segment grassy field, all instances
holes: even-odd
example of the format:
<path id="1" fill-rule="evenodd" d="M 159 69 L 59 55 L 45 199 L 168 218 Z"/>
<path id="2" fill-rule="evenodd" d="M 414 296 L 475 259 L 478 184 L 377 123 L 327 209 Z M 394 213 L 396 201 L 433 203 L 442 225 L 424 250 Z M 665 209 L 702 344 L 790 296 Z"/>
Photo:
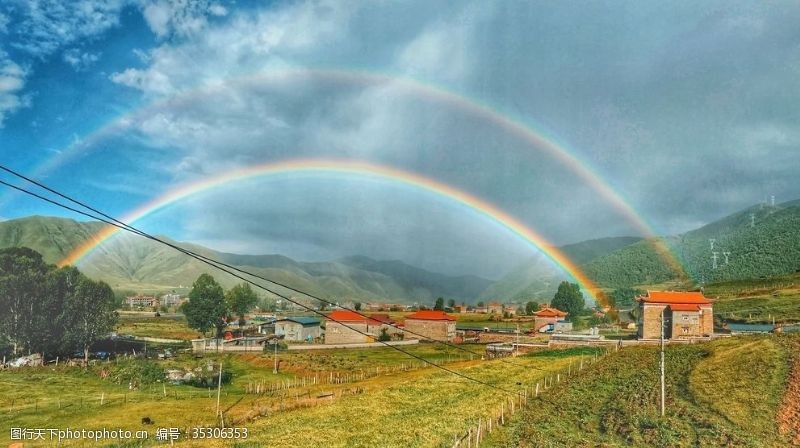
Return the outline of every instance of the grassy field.
<path id="1" fill-rule="evenodd" d="M 250 428 L 249 444 L 222 443 L 202 446 L 261 446 L 277 444 L 284 446 L 372 446 L 376 444 L 404 446 L 441 446 L 463 431 L 492 406 L 506 399 L 505 392 L 475 384 L 432 367 L 422 368 L 410 362 L 408 357 L 388 348 L 362 350 L 326 351 L 315 353 L 280 353 L 281 374 L 272 374 L 273 357 L 266 354 L 210 356 L 199 360 L 188 356 L 158 363 L 158 367 L 202 367 L 222 361 L 226 372 L 233 372 L 233 381 L 222 388 L 221 404 L 228 424 Z M 101 379 L 102 370 L 115 371 L 115 363 L 99 363 L 89 369 L 61 367 L 30 368 L 0 372 L 0 444 L 10 442 L 10 428 L 122 428 L 130 430 L 149 430 L 152 438 L 156 427 L 186 427 L 216 425 L 215 410 L 216 398 L 213 390 L 162 382 L 142 385 L 136 390 L 129 390 L 127 381 L 114 381 L 115 375 Z M 578 355 L 522 357 L 509 361 L 457 360 L 453 353 L 429 343 L 409 348 L 416 354 L 443 364 L 454 370 L 502 388 L 517 390 L 552 372 L 561 369 Z M 340 384 L 320 384 L 322 379 L 333 377 L 350 374 L 352 381 Z M 148 427 L 141 424 L 142 417 L 150 417 L 156 425 Z M 254 384 L 265 386 L 261 393 L 251 393 Z M 359 380 L 358 374 L 369 373 L 373 369 L 380 370 Z M 285 382 L 293 382 L 297 387 L 282 389 Z M 63 446 L 86 446 L 76 443 L 62 443 Z M 151 439 L 143 446 L 156 445 Z M 26 447 L 46 444 L 26 443 Z M 304 386 L 300 381 L 301 377 L 308 380 Z M 313 385 L 311 377 L 321 381 Z M 108 440 L 105 446 L 117 446 Z M 187 441 L 184 446 L 198 446 Z"/>
<path id="2" fill-rule="evenodd" d="M 771 323 L 774 318 L 777 323 L 788 322 L 800 322 L 800 273 L 772 278 L 744 280 L 710 284 L 706 286 L 705 291 L 706 295 L 712 298 L 718 298 L 714 305 L 715 315 L 724 320 L 753 323 Z"/>
<path id="3" fill-rule="evenodd" d="M 777 414 L 787 382 L 788 346 L 785 342 L 789 338 L 772 336 L 727 339 L 707 344 L 669 347 L 666 355 L 667 385 L 666 417 L 659 416 L 658 350 L 654 347 L 631 347 L 605 357 L 600 365 L 573 378 L 566 386 L 534 402 L 506 430 L 495 432 L 484 446 L 560 447 L 633 446 L 685 447 L 704 446 L 768 447 L 789 446 L 788 437 L 779 431 Z"/>
<path id="4" fill-rule="evenodd" d="M 181 315 L 173 317 L 155 317 L 154 313 L 128 312 L 122 312 L 120 315 L 116 330 L 120 334 L 132 335 L 139 337 L 148 337 L 170 339 L 190 340 L 202 337 L 200 333 L 188 327 L 185 317 Z"/>

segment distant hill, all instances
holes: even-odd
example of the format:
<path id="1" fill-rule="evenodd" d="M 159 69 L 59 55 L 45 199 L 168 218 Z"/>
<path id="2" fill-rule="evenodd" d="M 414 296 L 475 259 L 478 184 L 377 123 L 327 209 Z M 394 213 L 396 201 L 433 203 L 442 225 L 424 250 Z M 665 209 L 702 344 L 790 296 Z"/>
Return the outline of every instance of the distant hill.
<path id="1" fill-rule="evenodd" d="M 535 257 L 522 264 L 485 290 L 480 296 L 482 300 L 523 301 L 538 299 L 548 299 L 552 297 L 560 282 L 567 278 L 562 272 L 554 267 L 552 263 L 542 257 Z M 631 237 L 612 237 L 592 240 L 566 245 L 558 248 L 576 264 L 584 264 L 594 259 L 611 253 L 621 248 L 629 246 L 641 240 L 641 238 Z"/>
<path id="2" fill-rule="evenodd" d="M 169 241 L 213 259 L 227 263 L 330 300 L 373 300 L 407 302 L 421 301 L 430 303 L 438 296 L 459 300 L 472 301 L 493 282 L 474 276 L 449 276 L 414 267 L 398 261 L 381 261 L 359 256 L 328 262 L 299 262 L 283 255 L 242 255 L 219 252 L 197 245 Z M 227 288 L 241 281 L 163 245 L 131 234 L 121 234 L 104 244 L 80 264 L 80 269 L 90 277 L 105 281 L 116 289 L 145 290 L 166 290 L 190 286 L 201 273 L 210 273 Z M 97 222 L 79 222 L 69 219 L 37 216 L 0 222 L 0 247 L 27 246 L 42 253 L 48 262 L 55 263 L 102 228 L 102 224 Z M 277 288 L 282 294 L 288 291 Z"/>
<path id="3" fill-rule="evenodd" d="M 738 212 L 681 235 L 665 239 L 667 243 L 695 282 L 721 281 L 774 276 L 794 272 L 800 269 L 800 200 L 774 206 L 758 205 Z M 585 271 L 590 277 L 603 286 L 614 287 L 657 283 L 674 280 L 675 275 L 656 254 L 648 242 L 642 241 L 597 258 L 585 265 Z M 714 269 L 712 252 L 717 252 L 717 267 Z M 715 239 L 713 251 L 709 239 Z M 729 253 L 726 264 L 725 252 Z"/>

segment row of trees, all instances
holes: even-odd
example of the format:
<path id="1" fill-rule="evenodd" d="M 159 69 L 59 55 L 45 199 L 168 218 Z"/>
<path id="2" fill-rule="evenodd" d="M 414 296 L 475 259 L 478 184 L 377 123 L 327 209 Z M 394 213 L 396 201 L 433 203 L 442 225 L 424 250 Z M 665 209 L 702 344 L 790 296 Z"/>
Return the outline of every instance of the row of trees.
<path id="1" fill-rule="evenodd" d="M 0 351 L 6 351 L 15 355 L 37 353 L 44 355 L 69 354 L 81 349 L 87 361 L 90 345 L 113 331 L 118 316 L 115 310 L 113 290 L 106 283 L 92 281 L 79 272 L 77 268 L 70 266 L 61 268 L 45 263 L 40 253 L 27 248 L 8 248 L 0 250 L 0 328 Z"/>
<path id="2" fill-rule="evenodd" d="M 216 330 L 216 335 L 220 336 L 225 326 L 232 320 L 232 316 L 236 316 L 240 323 L 244 323 L 244 317 L 258 302 L 258 297 L 248 283 L 242 283 L 225 292 L 220 284 L 209 274 L 201 274 L 195 282 L 188 296 L 190 300 L 181 306 L 181 310 L 186 317 L 189 326 L 205 335 L 212 330 Z"/>

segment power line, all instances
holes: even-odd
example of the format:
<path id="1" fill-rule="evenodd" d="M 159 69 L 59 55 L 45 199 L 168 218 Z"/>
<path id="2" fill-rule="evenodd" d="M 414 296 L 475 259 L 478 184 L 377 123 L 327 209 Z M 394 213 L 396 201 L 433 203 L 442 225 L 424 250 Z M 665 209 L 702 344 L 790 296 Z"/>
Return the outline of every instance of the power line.
<path id="1" fill-rule="evenodd" d="M 336 303 L 263 276 L 236 267 L 227 263 L 221 262 L 184 248 L 169 243 L 151 235 L 87 204 L 58 191 L 34 179 L 28 177 L 0 163 L 0 169 L 37 186 L 103 217 L 104 219 L 94 216 L 90 217 L 157 242 L 161 243 L 195 258 L 203 259 L 208 263 L 213 263 L 226 268 L 273 284 L 329 305 L 338 306 Z M 476 356 L 484 356 L 479 353 L 472 351 L 460 346 L 443 341 L 433 340 L 434 343 L 438 343 Z M 386 322 L 386 324 L 402 332 L 427 339 L 426 336 Z M 339 307 L 355 313 L 367 319 L 371 319 L 371 317 L 356 310 L 345 307 Z M 501 358 L 501 362 L 522 366 L 521 364 Z M 540 368 L 525 366 L 526 367 L 541 370 Z M 69 207 L 70 211 L 80 212 Z M 16 187 L 3 182 L 6 186 Z M 43 197 L 33 194 L 43 200 Z M 61 205 L 48 200 L 56 205 Z"/>
<path id="2" fill-rule="evenodd" d="M 370 337 L 370 335 L 335 319 L 331 319 L 323 313 L 294 300 L 289 297 L 250 280 L 222 266 L 223 264 L 194 254 L 190 251 L 184 249 L 146 233 L 91 214 L 43 196 L 19 186 L 0 180 L 1 184 L 44 201 L 87 217 L 98 220 L 118 228 L 134 233 L 165 245 L 208 265 L 270 293 L 298 306 L 329 320 L 336 322 L 357 333 Z M 407 351 L 397 346 L 378 340 L 378 342 L 397 351 L 444 371 L 473 382 L 517 396 L 519 393 L 469 376 L 432 362 L 420 356 Z M 68 198 L 64 195 L 58 194 L 63 197 Z"/>

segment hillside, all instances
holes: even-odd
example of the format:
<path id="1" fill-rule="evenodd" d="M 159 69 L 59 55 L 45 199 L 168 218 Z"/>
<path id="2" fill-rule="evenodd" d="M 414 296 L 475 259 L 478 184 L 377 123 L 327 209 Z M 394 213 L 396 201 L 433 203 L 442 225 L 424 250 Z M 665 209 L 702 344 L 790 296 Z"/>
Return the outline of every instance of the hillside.
<path id="1" fill-rule="evenodd" d="M 493 284 L 481 294 L 481 299 L 488 300 L 509 300 L 513 301 L 551 298 L 560 282 L 566 278 L 561 271 L 553 267 L 552 263 L 542 257 L 535 257 L 522 264 L 498 281 Z M 612 237 L 585 241 L 560 247 L 561 251 L 577 264 L 585 264 L 594 259 L 608 254 L 641 241 L 641 238 L 631 237 Z"/>
<path id="2" fill-rule="evenodd" d="M 424 270 L 396 261 L 383 262 L 363 257 L 352 257 L 330 262 L 299 262 L 281 255 L 241 255 L 218 252 L 201 246 L 174 242 L 200 254 L 247 270 L 288 285 L 331 300 L 376 300 L 406 302 L 431 301 L 439 296 L 472 302 L 492 281 L 476 277 L 453 277 Z M 144 290 L 164 290 L 190 286 L 201 273 L 212 273 L 224 286 L 229 287 L 240 281 L 158 243 L 130 234 L 120 234 L 100 247 L 78 265 L 88 276 L 105 281 L 117 289 Z M 55 263 L 101 228 L 101 224 L 94 222 L 83 223 L 61 218 L 32 217 L 0 222 L 0 247 L 26 246 L 41 252 L 48 262 Z"/>
<path id="3" fill-rule="evenodd" d="M 740 447 L 789 446 L 797 423 L 780 417 L 797 413 L 796 403 L 789 403 L 787 383 L 792 355 L 800 341 L 795 337 L 749 337 L 717 340 L 711 343 L 668 347 L 666 351 L 666 416 L 659 416 L 658 347 L 636 346 L 609 354 L 598 365 L 578 373 L 532 401 L 520 418 L 515 418 L 509 428 L 494 433 L 482 446 L 508 446 L 527 447 L 550 446 L 620 446 L 653 447 L 735 446 Z"/>
<path id="4" fill-rule="evenodd" d="M 752 207 L 723 218 L 697 229 L 678 236 L 667 238 L 666 241 L 692 278 L 698 283 L 774 276 L 794 272 L 800 268 L 800 201 L 794 201 L 772 207 L 764 205 Z M 657 283 L 675 279 L 674 275 L 656 254 L 648 242 L 642 241 L 595 259 L 585 265 L 585 271 L 590 277 L 603 286 L 614 287 Z M 714 250 L 717 254 L 717 268 L 714 269 L 710 239 L 715 239 Z M 729 253 L 726 264 L 724 251 Z"/>

